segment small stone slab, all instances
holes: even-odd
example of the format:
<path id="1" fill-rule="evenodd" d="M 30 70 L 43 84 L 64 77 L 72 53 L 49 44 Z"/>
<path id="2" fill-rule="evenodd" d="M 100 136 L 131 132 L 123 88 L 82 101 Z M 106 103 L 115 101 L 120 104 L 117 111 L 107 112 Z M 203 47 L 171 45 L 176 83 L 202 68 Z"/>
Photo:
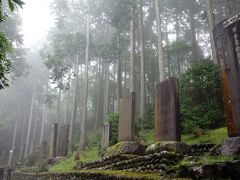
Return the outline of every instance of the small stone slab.
<path id="1" fill-rule="evenodd" d="M 104 149 L 108 148 L 111 134 L 111 124 L 107 123 L 105 123 L 103 127 L 102 137 L 101 148 L 102 150 L 106 150 Z"/>
<path id="2" fill-rule="evenodd" d="M 220 148 L 220 151 L 222 155 L 227 155 L 240 154 L 240 137 L 231 137 L 233 138 L 229 138 L 225 139 L 223 143 Z"/>

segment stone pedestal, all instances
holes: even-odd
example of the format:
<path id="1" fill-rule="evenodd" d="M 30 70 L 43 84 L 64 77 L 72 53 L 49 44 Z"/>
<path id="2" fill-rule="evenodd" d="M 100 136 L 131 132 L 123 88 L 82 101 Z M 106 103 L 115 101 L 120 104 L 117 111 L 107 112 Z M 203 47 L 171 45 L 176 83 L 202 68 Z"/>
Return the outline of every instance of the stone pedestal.
<path id="1" fill-rule="evenodd" d="M 120 100 L 119 118 L 118 135 L 118 142 L 127 141 L 133 141 L 134 139 L 134 115 L 135 105 L 134 103 L 135 99 L 135 95 L 134 93 L 129 96 Z"/>
<path id="2" fill-rule="evenodd" d="M 163 82 L 156 85 L 156 92 L 155 113 L 155 131 L 154 129 L 155 136 L 155 140 L 156 142 L 161 141 L 181 141 L 180 124 L 180 114 L 179 95 L 178 82 L 177 78 L 171 78 Z"/>

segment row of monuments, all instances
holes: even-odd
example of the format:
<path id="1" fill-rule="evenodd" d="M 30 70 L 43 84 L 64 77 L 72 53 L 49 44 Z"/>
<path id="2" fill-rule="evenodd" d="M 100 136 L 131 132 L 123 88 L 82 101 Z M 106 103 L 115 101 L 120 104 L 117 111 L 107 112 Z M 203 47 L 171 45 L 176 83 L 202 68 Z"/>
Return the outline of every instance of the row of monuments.
<path id="1" fill-rule="evenodd" d="M 235 137 L 240 136 L 240 70 L 239 72 L 240 64 L 240 13 L 232 18 L 217 25 L 214 30 L 215 45 L 217 50 L 218 63 L 221 73 L 224 104 L 229 137 Z M 178 79 L 173 77 L 156 85 L 155 92 L 156 97 L 155 100 L 155 128 L 154 133 L 156 142 L 161 141 L 181 141 L 180 116 L 179 91 Z M 119 142 L 129 141 L 134 141 L 134 122 L 133 118 L 134 108 L 133 109 L 134 96 L 133 94 L 120 100 L 119 115 L 118 138 Z M 54 124 L 52 128 L 52 132 L 50 144 L 50 157 L 63 156 L 67 155 L 68 151 L 68 147 L 69 125 L 62 125 L 60 132 L 60 139 L 58 142 L 57 137 L 58 129 L 57 124 Z M 102 142 L 101 140 L 102 150 L 108 148 L 111 135 L 111 125 L 107 123 L 103 125 Z M 45 158 L 47 143 L 43 141 L 41 154 L 43 158 Z M 57 150 L 57 143 L 59 148 Z"/>

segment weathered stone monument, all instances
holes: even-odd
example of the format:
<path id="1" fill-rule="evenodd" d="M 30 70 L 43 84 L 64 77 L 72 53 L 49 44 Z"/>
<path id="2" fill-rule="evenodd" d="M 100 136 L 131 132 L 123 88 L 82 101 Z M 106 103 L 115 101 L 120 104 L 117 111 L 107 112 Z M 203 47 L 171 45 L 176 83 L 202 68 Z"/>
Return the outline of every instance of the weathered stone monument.
<path id="1" fill-rule="evenodd" d="M 101 149 L 104 150 L 107 148 L 108 148 L 111 135 L 111 124 L 107 123 L 106 122 L 103 126 L 102 139 L 101 145 Z"/>
<path id="2" fill-rule="evenodd" d="M 58 124 L 56 123 L 55 122 L 52 126 L 51 134 L 50 145 L 50 152 L 49 157 L 53 158 L 56 157 L 57 153 L 57 140 L 58 128 Z"/>
<path id="3" fill-rule="evenodd" d="M 222 81 L 222 85 L 225 109 L 225 112 L 227 124 L 229 137 L 235 137 L 240 136 L 240 68 L 239 70 L 240 62 L 240 14 L 237 15 L 229 19 L 218 24 L 214 29 L 214 37 L 217 54 L 218 63 L 221 73 Z"/>
<path id="4" fill-rule="evenodd" d="M 47 158 L 48 154 L 48 142 L 47 141 L 43 141 L 41 144 L 40 153 L 40 161 L 43 161 Z"/>
<path id="5" fill-rule="evenodd" d="M 134 95 L 130 95 L 130 96 L 123 98 L 120 100 L 119 117 L 118 135 L 118 140 L 119 142 L 128 141 L 133 141 L 134 139 L 134 122 L 133 118 L 134 110 L 133 106 L 134 99 Z"/>
<path id="6" fill-rule="evenodd" d="M 58 155 L 61 156 L 66 156 L 68 153 L 69 137 L 69 130 L 70 126 L 68 124 L 64 124 L 63 126 L 62 124 L 60 131 L 59 143 L 59 147 L 58 151 L 59 149 L 58 153 L 59 151 Z"/>
<path id="7" fill-rule="evenodd" d="M 180 116 L 179 93 L 178 82 L 177 78 L 172 77 L 167 80 L 156 85 L 156 89 L 155 116 L 155 131 L 154 129 L 155 137 L 155 141 L 181 141 L 180 124 Z"/>

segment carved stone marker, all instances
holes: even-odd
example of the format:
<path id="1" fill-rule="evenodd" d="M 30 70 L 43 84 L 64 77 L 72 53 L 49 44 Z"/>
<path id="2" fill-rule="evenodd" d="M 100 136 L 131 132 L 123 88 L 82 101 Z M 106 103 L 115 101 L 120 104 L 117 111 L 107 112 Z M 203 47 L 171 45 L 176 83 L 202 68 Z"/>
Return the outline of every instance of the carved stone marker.
<path id="1" fill-rule="evenodd" d="M 239 14 L 231 18 L 226 21 L 219 23 L 214 29 L 214 37 L 217 54 L 218 64 L 221 71 L 222 81 L 222 88 L 224 99 L 225 112 L 228 130 L 229 137 L 233 137 L 240 136 L 240 72 L 239 68 L 240 64 L 240 14 Z"/>
<path id="2" fill-rule="evenodd" d="M 56 155 L 57 151 L 57 139 L 58 129 L 58 125 L 59 124 L 55 123 L 52 125 L 52 129 L 50 143 L 50 152 L 49 156 L 52 157 L 56 157 L 57 153 Z"/>
<path id="3" fill-rule="evenodd" d="M 48 152 L 48 142 L 47 141 L 43 141 L 41 145 L 40 154 L 40 160 L 43 161 L 47 158 Z"/>
<path id="4" fill-rule="evenodd" d="M 102 137 L 101 148 L 102 150 L 106 150 L 104 149 L 108 148 L 111 135 L 111 124 L 107 123 L 105 123 L 103 127 Z"/>
<path id="5" fill-rule="evenodd" d="M 177 78 L 171 78 L 163 82 L 156 85 L 156 92 L 155 113 L 155 141 L 181 141 L 180 124 L 180 114 L 179 95 L 178 82 Z"/>
<path id="6" fill-rule="evenodd" d="M 120 100 L 119 118 L 118 135 L 118 140 L 119 142 L 126 141 L 133 141 L 134 139 L 134 119 L 133 121 L 134 113 L 134 100 L 135 96 L 136 95 L 132 94 L 131 95 L 127 97 Z"/>
<path id="7" fill-rule="evenodd" d="M 60 134 L 59 143 L 59 151 L 58 155 L 61 156 L 66 156 L 68 153 L 69 137 L 69 130 L 70 126 L 66 124 L 65 124 L 61 126 Z"/>

